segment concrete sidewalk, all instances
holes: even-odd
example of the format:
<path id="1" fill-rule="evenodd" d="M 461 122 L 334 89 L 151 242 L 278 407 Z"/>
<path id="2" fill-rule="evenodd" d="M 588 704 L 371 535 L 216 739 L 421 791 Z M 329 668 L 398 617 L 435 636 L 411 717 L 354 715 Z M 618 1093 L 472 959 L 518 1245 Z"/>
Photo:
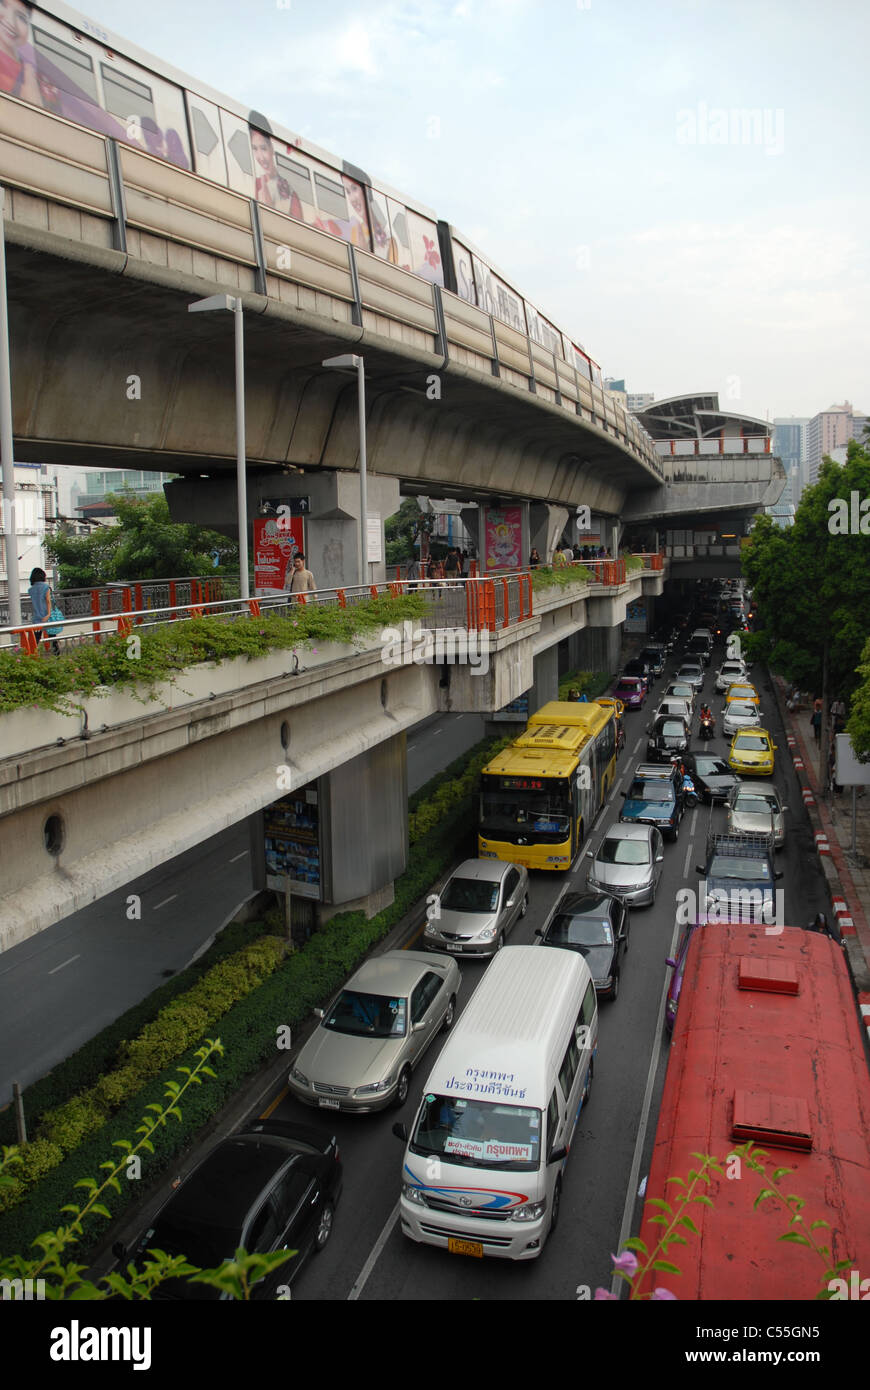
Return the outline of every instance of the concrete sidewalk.
<path id="1" fill-rule="evenodd" d="M 773 683 L 787 737 L 787 741 L 812 827 L 816 845 L 831 895 L 831 910 L 838 923 L 843 938 L 863 1020 L 870 1040 L 870 797 L 859 795 L 856 802 L 856 849 L 852 854 L 852 792 L 828 793 L 819 779 L 819 750 L 810 721 L 811 708 L 791 712 L 786 709 L 785 682 L 773 676 Z"/>

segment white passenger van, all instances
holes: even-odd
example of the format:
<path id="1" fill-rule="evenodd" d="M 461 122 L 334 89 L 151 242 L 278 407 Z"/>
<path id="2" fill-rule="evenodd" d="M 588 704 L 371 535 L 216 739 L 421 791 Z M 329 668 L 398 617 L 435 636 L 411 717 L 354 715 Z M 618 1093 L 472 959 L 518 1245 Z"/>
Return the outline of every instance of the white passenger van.
<path id="1" fill-rule="evenodd" d="M 598 1035 L 598 1017 L 594 984 L 585 960 L 575 952 L 508 946 L 495 956 L 429 1075 L 418 1115 L 409 1133 L 401 1123 L 392 1131 L 406 1142 L 400 1207 L 402 1230 L 409 1238 L 460 1254 L 526 1260 L 537 1257 L 558 1218 L 563 1171 L 580 1111 L 589 1097 Z"/>

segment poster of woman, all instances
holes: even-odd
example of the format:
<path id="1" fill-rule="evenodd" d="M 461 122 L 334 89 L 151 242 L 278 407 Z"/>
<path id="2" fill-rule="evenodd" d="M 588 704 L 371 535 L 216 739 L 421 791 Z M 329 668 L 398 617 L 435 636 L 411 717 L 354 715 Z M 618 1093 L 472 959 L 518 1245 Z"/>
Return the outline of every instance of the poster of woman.
<path id="1" fill-rule="evenodd" d="M 520 568 L 522 551 L 522 509 L 518 506 L 504 508 L 487 508 L 485 516 L 485 566 L 487 574 L 499 570 L 514 570 Z"/>

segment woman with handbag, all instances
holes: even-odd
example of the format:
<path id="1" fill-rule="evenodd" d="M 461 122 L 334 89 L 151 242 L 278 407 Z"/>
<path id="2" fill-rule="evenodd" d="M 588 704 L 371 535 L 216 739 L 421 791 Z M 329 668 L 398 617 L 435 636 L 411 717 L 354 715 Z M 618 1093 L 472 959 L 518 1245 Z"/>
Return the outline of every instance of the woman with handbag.
<path id="1" fill-rule="evenodd" d="M 45 571 L 40 568 L 35 568 L 31 571 L 29 593 L 31 600 L 33 621 L 37 623 L 47 623 L 51 618 L 63 619 L 60 610 L 55 608 L 52 591 L 46 580 Z M 59 629 L 48 629 L 48 635 L 52 637 L 51 646 L 55 654 L 60 654 L 60 646 L 53 636 Z M 40 626 L 34 634 L 37 644 L 42 638 L 43 630 Z"/>

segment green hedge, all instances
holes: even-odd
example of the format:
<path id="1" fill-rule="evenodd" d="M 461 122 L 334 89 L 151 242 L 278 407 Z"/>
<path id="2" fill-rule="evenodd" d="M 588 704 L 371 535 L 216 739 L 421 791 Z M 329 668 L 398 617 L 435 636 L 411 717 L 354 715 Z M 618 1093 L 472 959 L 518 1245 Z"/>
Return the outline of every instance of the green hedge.
<path id="1" fill-rule="evenodd" d="M 611 677 L 609 673 L 603 671 L 595 672 L 577 670 L 566 673 L 559 681 L 559 700 L 567 700 L 570 689 L 577 689 L 581 694 L 585 693 L 588 700 L 593 700 L 606 692 L 611 682 Z"/>
<path id="2" fill-rule="evenodd" d="M 77 1150 L 89 1135 L 102 1128 L 121 1104 L 139 1094 L 145 1084 L 188 1049 L 196 1046 L 203 1035 L 224 1016 L 232 1004 L 248 995 L 277 967 L 287 948 L 283 940 L 264 936 L 212 967 L 188 992 L 172 1001 L 131 1041 L 121 1043 L 115 1064 L 90 1087 L 43 1114 L 33 1141 L 21 1147 L 22 1164 L 17 1165 L 9 1181 L 0 1191 L 0 1210 L 9 1209 L 22 1201 L 27 1191 L 66 1156 Z"/>
<path id="3" fill-rule="evenodd" d="M 338 914 L 300 950 L 285 960 L 264 982 L 228 1010 L 220 1020 L 219 1035 L 227 1053 L 217 1064 L 217 1078 L 187 1094 L 181 1122 L 173 1122 L 154 1136 L 155 1153 L 146 1161 L 144 1176 L 153 1181 L 231 1097 L 249 1074 L 274 1055 L 279 1027 L 296 1025 L 336 990 L 359 961 L 424 896 L 455 856 L 474 849 L 473 797 L 469 794 L 455 803 L 442 820 L 412 845 L 407 871 L 396 881 L 394 903 L 368 921 L 361 911 Z M 44 1176 L 17 1206 L 0 1215 L 0 1248 L 24 1254 L 40 1231 L 55 1228 L 60 1210 L 82 1177 L 93 1177 L 111 1152 L 115 1139 L 130 1139 L 147 1105 L 162 1101 L 166 1080 L 175 1080 L 178 1065 L 191 1065 L 202 1036 L 183 1055 L 176 1058 L 125 1104 L 95 1133 L 59 1162 L 49 1140 L 37 1152 L 44 1164 Z M 131 1181 L 119 1194 L 109 1193 L 105 1204 L 114 1218 L 138 1197 L 140 1189 Z M 471 751 L 471 759 L 489 759 L 500 740 L 491 740 Z M 89 1253 L 102 1238 L 99 1229 L 76 1250 L 78 1258 Z"/>
<path id="4" fill-rule="evenodd" d="M 22 1094 L 28 1133 L 35 1134 L 45 1113 L 63 1104 L 66 1099 L 93 1085 L 113 1066 L 120 1046 L 128 1038 L 136 1037 L 172 999 L 186 992 L 214 965 L 263 935 L 263 923 L 255 921 L 246 923 L 229 923 L 194 964 L 159 986 L 146 998 L 128 1010 L 45 1076 L 27 1087 Z M 13 1109 L 10 1104 L 0 1115 L 0 1143 L 8 1145 L 17 1143 Z"/>

